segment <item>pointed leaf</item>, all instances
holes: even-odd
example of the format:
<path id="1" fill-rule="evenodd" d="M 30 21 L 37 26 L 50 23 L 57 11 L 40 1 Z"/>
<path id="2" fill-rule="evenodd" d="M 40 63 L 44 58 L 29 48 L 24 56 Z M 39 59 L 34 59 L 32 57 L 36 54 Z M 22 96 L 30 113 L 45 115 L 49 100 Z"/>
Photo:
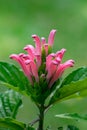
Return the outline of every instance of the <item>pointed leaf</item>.
<path id="1" fill-rule="evenodd" d="M 71 83 L 71 82 L 75 82 L 83 79 L 87 77 L 87 67 L 83 67 L 79 68 L 71 73 L 66 77 L 61 85 L 62 88 L 63 86 Z"/>
<path id="2" fill-rule="evenodd" d="M 56 117 L 65 119 L 69 119 L 78 120 L 76 121 L 81 120 L 87 120 L 87 115 L 80 115 L 77 113 L 65 113 L 63 114 L 59 114 L 54 117 Z"/>
<path id="3" fill-rule="evenodd" d="M 79 81 L 70 83 L 70 84 L 64 86 L 58 90 L 57 90 L 53 96 L 50 101 L 50 105 L 51 104 L 57 101 L 61 101 L 72 98 L 72 96 L 70 96 L 78 92 L 79 94 L 79 92 L 84 90 L 87 89 L 87 77 L 86 79 Z M 74 95 L 74 97 L 75 97 L 75 96 Z M 76 97 L 77 97 L 77 96 L 76 95 Z"/>
<path id="4" fill-rule="evenodd" d="M 3 86 L 7 86 L 5 87 L 11 88 L 21 93 L 26 95 L 27 94 L 28 96 L 29 92 L 28 94 L 29 90 L 28 92 L 29 86 L 29 81 L 28 80 L 22 71 L 17 68 L 17 67 L 12 64 L 7 63 L 3 62 L 0 62 L 0 87 L 2 85 Z"/>
<path id="5" fill-rule="evenodd" d="M 20 107 L 22 103 L 21 96 L 19 93 L 12 90 L 9 90 L 3 93 L 0 93 L 0 118 L 3 117 L 11 117 L 15 118 L 19 107 Z"/>
<path id="6" fill-rule="evenodd" d="M 52 97 L 49 104 L 52 104 L 56 102 L 57 101 L 61 101 L 72 98 L 72 95 L 78 93 L 78 94 L 82 91 L 87 89 L 87 68 L 79 68 L 81 69 L 77 69 L 77 70 L 72 72 L 72 73 L 67 76 L 61 85 L 59 89 L 58 88 Z M 75 98 L 75 95 L 74 96 Z M 77 95 L 76 96 L 77 98 Z"/>
<path id="7" fill-rule="evenodd" d="M 9 130 L 24 130 L 26 127 L 27 126 L 23 123 L 13 119 L 9 118 L 0 118 L 0 128 L 3 128 L 8 129 L 9 127 Z"/>

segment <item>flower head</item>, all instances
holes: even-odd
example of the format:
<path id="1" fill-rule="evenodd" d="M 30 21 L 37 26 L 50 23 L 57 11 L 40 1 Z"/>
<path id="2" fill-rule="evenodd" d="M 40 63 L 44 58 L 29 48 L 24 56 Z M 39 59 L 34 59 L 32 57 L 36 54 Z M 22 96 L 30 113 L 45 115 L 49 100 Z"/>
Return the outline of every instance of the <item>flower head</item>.
<path id="1" fill-rule="evenodd" d="M 42 77 L 44 76 L 49 88 L 52 87 L 53 84 L 61 77 L 65 70 L 66 69 L 73 66 L 74 65 L 74 61 L 73 60 L 69 60 L 62 64 L 62 59 L 64 54 L 66 50 L 67 49 L 62 49 L 59 51 L 55 53 L 51 53 L 51 51 L 50 51 L 52 48 L 54 42 L 54 38 L 56 31 L 57 30 L 52 30 L 49 35 L 48 40 L 48 42 L 45 41 L 47 40 L 43 37 L 40 39 L 36 34 L 32 35 L 32 39 L 33 38 L 35 43 L 35 47 L 31 46 L 33 45 L 28 45 L 25 47 L 24 48 L 25 51 L 27 51 L 27 54 L 13 54 L 9 57 L 12 59 L 17 61 L 20 65 L 22 69 L 32 85 L 35 83 L 33 82 L 37 82 L 39 83 L 41 75 Z"/>

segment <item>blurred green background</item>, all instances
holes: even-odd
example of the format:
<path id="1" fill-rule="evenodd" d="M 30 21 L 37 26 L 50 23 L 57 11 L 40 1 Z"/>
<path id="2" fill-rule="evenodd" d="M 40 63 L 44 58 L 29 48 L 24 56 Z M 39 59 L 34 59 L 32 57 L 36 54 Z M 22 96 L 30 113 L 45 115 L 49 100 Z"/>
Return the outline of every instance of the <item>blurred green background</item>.
<path id="1" fill-rule="evenodd" d="M 71 58 L 75 60 L 75 65 L 74 69 L 81 66 L 87 66 L 87 0 L 0 0 L 0 60 L 3 61 L 7 61 L 14 62 L 9 59 L 9 55 L 13 53 L 17 53 L 24 52 L 23 47 L 28 44 L 33 44 L 33 41 L 31 37 L 32 34 L 36 34 L 40 36 L 41 37 L 43 36 L 47 38 L 51 29 L 57 29 L 55 40 L 54 49 L 53 47 L 54 52 L 62 48 L 66 48 L 67 50 L 66 54 L 65 55 L 64 60 L 68 59 L 72 59 Z M 87 128 L 87 122 L 85 121 L 78 122 L 67 120 L 67 121 L 62 119 L 60 120 L 54 117 L 55 114 L 66 112 L 70 112 L 87 113 L 87 98 L 84 99 L 72 100 L 55 105 L 46 115 L 46 118 L 45 125 L 48 126 L 48 124 L 52 125 L 52 130 L 56 130 L 57 126 L 64 125 L 68 123 L 69 124 L 76 124 L 79 128 L 80 126 L 80 130 L 86 130 Z M 25 122 L 28 122 L 38 115 L 35 115 L 36 111 L 37 112 L 36 108 L 32 102 L 25 98 L 24 96 L 23 101 L 25 105 L 26 106 L 21 108 L 17 118 Z"/>

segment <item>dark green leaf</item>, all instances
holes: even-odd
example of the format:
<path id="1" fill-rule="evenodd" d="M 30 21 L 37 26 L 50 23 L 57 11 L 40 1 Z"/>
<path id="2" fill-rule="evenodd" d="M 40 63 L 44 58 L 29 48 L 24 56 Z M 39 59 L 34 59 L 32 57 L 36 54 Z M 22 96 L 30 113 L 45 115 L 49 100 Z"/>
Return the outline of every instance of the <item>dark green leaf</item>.
<path id="1" fill-rule="evenodd" d="M 63 130 L 63 127 L 58 127 L 58 130 Z"/>
<path id="2" fill-rule="evenodd" d="M 15 118 L 17 113 L 18 109 L 22 103 L 21 96 L 19 93 L 12 90 L 9 90 L 3 93 L 0 93 L 0 118 L 3 117 L 10 117 Z"/>
<path id="3" fill-rule="evenodd" d="M 78 130 L 80 129 L 75 126 L 69 125 L 68 125 L 67 130 Z"/>
<path id="4" fill-rule="evenodd" d="M 83 79 L 87 77 L 87 67 L 83 67 L 79 68 L 71 73 L 66 77 L 61 85 L 62 88 L 63 86 L 71 83 L 71 82 L 75 82 Z"/>
<path id="5" fill-rule="evenodd" d="M 72 125 L 68 125 L 67 128 L 59 127 L 58 126 L 58 130 L 79 130 L 79 128 L 77 128 L 77 127 Z"/>
<path id="6" fill-rule="evenodd" d="M 26 129 L 26 125 L 23 123 L 13 119 L 9 118 L 0 118 L 0 128 L 3 128 L 8 129 L 8 128 L 12 130 L 24 130 L 25 127 Z"/>
<path id="7" fill-rule="evenodd" d="M 62 114 L 59 114 L 55 116 L 55 117 L 67 119 L 80 120 L 87 120 L 87 115 L 80 115 L 77 113 L 66 113 Z"/>
<path id="8" fill-rule="evenodd" d="M 87 89 L 87 78 L 80 81 L 74 82 L 73 82 L 69 84 L 65 85 L 61 88 L 58 89 L 60 90 L 57 90 L 53 96 L 50 101 L 50 105 L 51 104 L 57 101 L 61 101 L 72 98 L 72 96 L 70 95 L 72 95 L 78 92 L 78 93 L 86 89 Z M 75 96 L 74 95 L 74 97 L 75 97 Z M 76 95 L 76 97 L 77 97 L 77 96 Z"/>
<path id="9" fill-rule="evenodd" d="M 32 127 L 28 126 L 27 130 L 36 130 Z"/>
<path id="10" fill-rule="evenodd" d="M 29 91 L 29 81 L 28 80 L 22 71 L 20 70 L 15 66 L 11 64 L 3 62 L 0 62 L 0 86 L 3 85 L 1 86 L 5 86 L 9 88 L 13 89 L 21 93 L 27 95 L 25 94 L 30 94 L 28 93 Z"/>
<path id="11" fill-rule="evenodd" d="M 75 71 L 70 74 L 68 75 L 70 76 L 67 76 L 62 84 L 59 89 L 58 88 L 52 97 L 49 104 L 55 103 L 57 101 L 61 101 L 72 98 L 72 95 L 77 93 L 79 94 L 81 91 L 87 90 L 87 68 L 81 68 Z M 74 96 L 75 99 L 75 95 Z M 77 98 L 77 95 L 76 96 Z"/>

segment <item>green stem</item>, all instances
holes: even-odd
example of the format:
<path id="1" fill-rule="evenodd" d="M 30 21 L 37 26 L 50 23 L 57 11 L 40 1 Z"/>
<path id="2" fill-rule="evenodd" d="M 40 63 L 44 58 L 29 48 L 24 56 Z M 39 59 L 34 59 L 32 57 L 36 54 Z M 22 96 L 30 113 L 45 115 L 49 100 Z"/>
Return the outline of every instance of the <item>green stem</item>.
<path id="1" fill-rule="evenodd" d="M 36 123 L 39 122 L 40 118 L 39 120 L 39 117 L 37 118 L 28 124 L 31 126 L 32 126 Z M 49 109 L 49 108 L 53 106 L 51 105 L 47 105 L 49 106 L 44 106 L 44 116 L 45 114 Z M 37 107 L 39 108 L 38 104 Z"/>
<path id="2" fill-rule="evenodd" d="M 39 123 L 38 130 L 43 130 L 44 118 L 44 113 L 45 109 L 43 103 L 39 108 Z"/>

